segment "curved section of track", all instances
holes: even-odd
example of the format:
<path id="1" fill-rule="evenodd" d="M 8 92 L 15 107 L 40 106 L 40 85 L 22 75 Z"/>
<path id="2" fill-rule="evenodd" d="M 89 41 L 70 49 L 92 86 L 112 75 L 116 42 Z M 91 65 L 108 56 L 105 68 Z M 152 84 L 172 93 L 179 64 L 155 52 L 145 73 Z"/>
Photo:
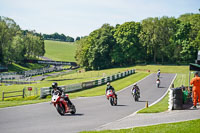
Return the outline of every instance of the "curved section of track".
<path id="1" fill-rule="evenodd" d="M 0 128 L 2 133 L 35 133 L 39 132 L 43 133 L 64 132 L 68 132 L 72 133 L 87 130 L 94 130 L 98 127 L 105 124 L 122 118 L 129 115 L 145 106 L 147 100 L 150 104 L 154 102 L 164 95 L 172 81 L 175 75 L 176 74 L 161 74 L 161 83 L 160 88 L 156 88 L 156 74 L 152 74 L 137 83 L 140 88 L 141 94 L 140 102 L 135 102 L 131 94 L 131 86 L 119 92 L 117 92 L 118 96 L 118 106 L 111 106 L 109 102 L 105 96 L 101 96 L 85 98 L 81 98 L 73 99 L 72 101 L 75 105 L 77 109 L 77 113 L 74 115 L 70 115 L 60 116 L 56 111 L 54 107 L 48 103 L 44 103 L 14 107 L 0 109 Z"/>

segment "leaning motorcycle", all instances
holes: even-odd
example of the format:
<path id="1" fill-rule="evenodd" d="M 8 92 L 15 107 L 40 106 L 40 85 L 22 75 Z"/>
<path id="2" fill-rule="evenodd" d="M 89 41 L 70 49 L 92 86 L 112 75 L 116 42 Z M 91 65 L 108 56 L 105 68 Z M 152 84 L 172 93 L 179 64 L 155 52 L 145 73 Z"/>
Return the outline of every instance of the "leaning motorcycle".
<path id="1" fill-rule="evenodd" d="M 139 101 L 139 95 L 136 90 L 137 89 L 133 89 L 132 92 L 133 97 L 135 101 Z"/>
<path id="2" fill-rule="evenodd" d="M 114 104 L 116 107 L 117 103 L 117 99 L 115 95 L 112 90 L 108 90 L 106 93 L 107 99 L 111 102 L 109 103 L 113 106 Z"/>
<path id="3" fill-rule="evenodd" d="M 65 101 L 63 96 L 59 96 L 59 92 L 54 92 L 53 96 L 52 97 L 51 103 L 56 107 L 57 112 L 61 115 L 65 115 L 67 113 L 75 114 L 76 113 L 76 109 L 74 105 L 72 104 L 70 107 L 67 103 L 67 101 Z M 68 96 L 67 94 L 66 96 Z"/>

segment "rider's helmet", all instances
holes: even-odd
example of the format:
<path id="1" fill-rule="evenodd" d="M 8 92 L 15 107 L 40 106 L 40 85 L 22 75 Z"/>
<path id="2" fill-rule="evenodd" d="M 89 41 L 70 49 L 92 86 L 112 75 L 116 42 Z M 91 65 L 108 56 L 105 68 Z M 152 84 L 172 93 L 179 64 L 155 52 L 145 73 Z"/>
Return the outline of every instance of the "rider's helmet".
<path id="1" fill-rule="evenodd" d="M 133 86 L 137 86 L 137 83 L 134 83 Z"/>
<path id="2" fill-rule="evenodd" d="M 197 72 L 196 70 L 195 75 L 198 75 L 198 71 Z"/>
<path id="3" fill-rule="evenodd" d="M 110 86 L 110 82 L 107 82 L 107 86 Z"/>
<path id="4" fill-rule="evenodd" d="M 58 85 L 57 82 L 53 82 L 52 84 L 52 88 L 57 88 Z"/>

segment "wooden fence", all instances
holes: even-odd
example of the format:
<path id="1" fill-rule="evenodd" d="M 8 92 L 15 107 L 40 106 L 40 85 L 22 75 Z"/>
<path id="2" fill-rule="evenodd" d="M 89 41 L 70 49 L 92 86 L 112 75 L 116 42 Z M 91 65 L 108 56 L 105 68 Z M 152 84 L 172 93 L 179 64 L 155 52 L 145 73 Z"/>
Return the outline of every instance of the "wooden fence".
<path id="1" fill-rule="evenodd" d="M 5 98 L 15 97 L 22 96 L 23 99 L 25 94 L 25 89 L 21 90 L 23 91 L 17 91 L 3 92 L 2 95 L 2 100 L 3 102 Z M 18 94 L 6 96 L 4 95 L 9 94 L 16 93 L 20 93 L 21 92 L 23 94 Z"/>

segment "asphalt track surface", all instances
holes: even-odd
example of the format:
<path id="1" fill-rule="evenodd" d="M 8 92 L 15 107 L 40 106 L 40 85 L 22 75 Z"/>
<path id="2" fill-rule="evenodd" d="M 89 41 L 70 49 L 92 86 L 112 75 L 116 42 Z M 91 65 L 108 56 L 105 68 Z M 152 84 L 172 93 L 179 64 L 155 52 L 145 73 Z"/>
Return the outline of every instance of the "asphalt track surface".
<path id="1" fill-rule="evenodd" d="M 51 133 L 60 132 L 71 133 L 83 131 L 88 130 L 94 130 L 101 126 L 106 124 L 123 118 L 135 112 L 140 109 L 145 107 L 146 102 L 147 100 L 150 105 L 162 97 L 166 92 L 173 80 L 176 74 L 161 74 L 160 78 L 161 82 L 160 88 L 156 88 L 156 74 L 152 74 L 137 83 L 139 87 L 141 92 L 141 97 L 138 102 L 135 102 L 131 94 L 131 90 L 132 86 L 130 86 L 118 92 L 117 91 L 118 97 L 118 106 L 111 106 L 109 102 L 105 96 L 99 96 L 86 98 L 82 98 L 72 99 L 72 102 L 75 104 L 77 111 L 75 115 L 68 114 L 64 116 L 59 115 L 54 107 L 48 103 L 43 103 L 13 107 L 5 108 L 0 110 L 0 132 L 3 133 Z"/>

